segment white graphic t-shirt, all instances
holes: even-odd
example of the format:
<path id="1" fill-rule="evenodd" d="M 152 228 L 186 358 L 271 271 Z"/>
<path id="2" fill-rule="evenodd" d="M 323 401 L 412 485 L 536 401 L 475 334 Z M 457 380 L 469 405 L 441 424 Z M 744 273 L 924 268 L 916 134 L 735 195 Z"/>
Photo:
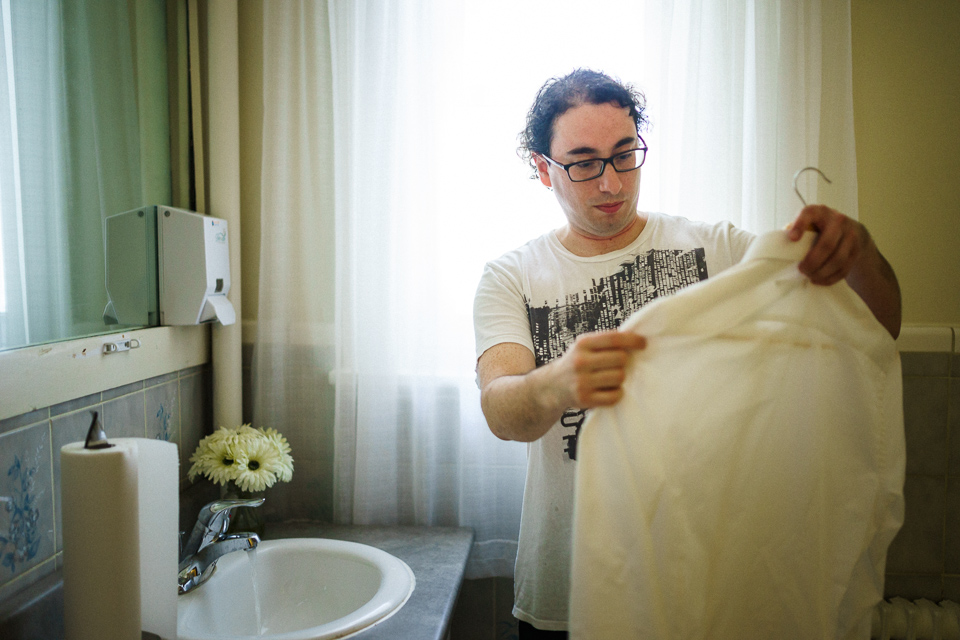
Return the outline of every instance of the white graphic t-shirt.
<path id="1" fill-rule="evenodd" d="M 474 308 L 477 358 L 494 345 L 510 342 L 524 345 L 533 352 L 538 367 L 560 357 L 580 334 L 616 328 L 635 311 L 651 301 L 727 269 L 743 257 L 754 236 L 727 223 L 708 224 L 651 212 L 638 239 L 622 250 L 594 257 L 578 257 L 564 248 L 552 231 L 487 264 L 476 294 Z M 543 630 L 567 629 L 574 471 L 578 436 L 587 412 L 573 406 L 542 438 L 528 445 L 528 459 L 515 578 L 515 616 Z"/>

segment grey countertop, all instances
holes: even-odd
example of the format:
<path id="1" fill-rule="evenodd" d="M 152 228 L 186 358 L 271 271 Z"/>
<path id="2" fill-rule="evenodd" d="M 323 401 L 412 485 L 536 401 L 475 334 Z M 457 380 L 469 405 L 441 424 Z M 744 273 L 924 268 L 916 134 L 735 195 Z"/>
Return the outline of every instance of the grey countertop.
<path id="1" fill-rule="evenodd" d="M 473 530 L 466 528 L 405 527 L 377 526 L 341 526 L 316 523 L 269 524 L 264 539 L 319 537 L 357 542 L 381 549 L 401 559 L 408 564 L 416 577 L 416 586 L 407 603 L 394 615 L 355 636 L 359 640 L 440 640 L 445 636 L 455 605 L 473 538 Z M 58 640 L 64 637 L 63 614 L 62 570 L 58 570 L 0 606 L 0 637 L 4 640 Z"/>
<path id="2" fill-rule="evenodd" d="M 473 538 L 473 530 L 466 528 L 445 528 L 318 525 L 314 523 L 274 525 L 268 528 L 265 539 L 308 537 L 330 538 L 362 543 L 385 551 L 406 562 L 415 575 L 416 586 L 408 601 L 396 614 L 353 637 L 362 640 L 441 640 L 445 635 L 453 612 Z"/>

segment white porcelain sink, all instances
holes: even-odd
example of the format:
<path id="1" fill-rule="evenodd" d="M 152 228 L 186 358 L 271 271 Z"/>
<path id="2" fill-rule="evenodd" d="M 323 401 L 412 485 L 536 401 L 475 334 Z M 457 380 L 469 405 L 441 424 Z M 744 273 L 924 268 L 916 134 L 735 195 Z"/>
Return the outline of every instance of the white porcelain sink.
<path id="1" fill-rule="evenodd" d="M 215 573 L 205 584 L 178 598 L 178 633 L 180 640 L 201 640 L 255 638 L 282 640 L 315 640 L 342 638 L 382 621 L 400 609 L 413 591 L 416 579 L 407 564 L 382 550 L 356 543 L 316 538 L 264 540 L 255 551 L 230 553 L 220 559 Z"/>

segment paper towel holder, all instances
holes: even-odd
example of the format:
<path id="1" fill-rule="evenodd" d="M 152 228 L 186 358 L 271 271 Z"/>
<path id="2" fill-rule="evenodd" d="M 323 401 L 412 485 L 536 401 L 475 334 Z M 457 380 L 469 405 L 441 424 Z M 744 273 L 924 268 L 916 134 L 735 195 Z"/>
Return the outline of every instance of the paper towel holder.
<path id="1" fill-rule="evenodd" d="M 84 449 L 103 449 L 115 446 L 108 442 L 106 434 L 102 427 L 99 419 L 99 415 L 97 411 L 92 411 L 92 421 L 86 437 Z"/>

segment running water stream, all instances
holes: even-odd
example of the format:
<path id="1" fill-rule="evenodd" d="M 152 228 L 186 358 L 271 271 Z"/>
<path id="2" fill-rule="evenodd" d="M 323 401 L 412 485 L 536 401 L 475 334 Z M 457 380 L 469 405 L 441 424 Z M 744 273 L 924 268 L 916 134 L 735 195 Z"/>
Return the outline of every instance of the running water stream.
<path id="1" fill-rule="evenodd" d="M 251 586 L 253 596 L 256 627 L 258 636 L 263 636 L 265 631 L 261 608 L 261 601 L 259 593 L 257 567 L 258 564 L 257 559 L 258 549 L 255 547 L 246 552 L 247 560 L 250 568 Z"/>

